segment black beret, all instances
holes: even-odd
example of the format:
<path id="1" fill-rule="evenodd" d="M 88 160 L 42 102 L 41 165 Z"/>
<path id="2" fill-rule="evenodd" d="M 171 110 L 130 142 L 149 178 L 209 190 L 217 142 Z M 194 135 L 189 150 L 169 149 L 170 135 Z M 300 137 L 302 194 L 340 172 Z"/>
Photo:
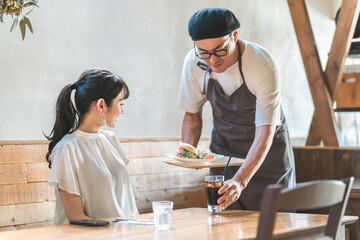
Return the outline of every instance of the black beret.
<path id="1" fill-rule="evenodd" d="M 238 20 L 231 11 L 223 8 L 205 8 L 200 10 L 193 14 L 188 23 L 188 30 L 189 34 L 193 41 L 197 41 L 203 39 L 216 38 L 224 36 L 230 33 L 241 26 Z"/>

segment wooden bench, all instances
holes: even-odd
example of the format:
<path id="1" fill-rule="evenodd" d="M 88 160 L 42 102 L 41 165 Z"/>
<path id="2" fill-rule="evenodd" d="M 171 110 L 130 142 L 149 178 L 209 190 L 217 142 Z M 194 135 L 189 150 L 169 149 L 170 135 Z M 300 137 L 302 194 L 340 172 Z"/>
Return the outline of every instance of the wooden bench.
<path id="1" fill-rule="evenodd" d="M 44 157 L 47 150 L 47 141 L 2 141 L 0 145 L 0 231 L 27 228 L 53 224 L 55 202 L 54 189 L 47 184 L 50 169 Z M 175 209 L 189 207 L 206 207 L 206 199 L 203 178 L 209 173 L 209 169 L 195 170 L 182 168 L 166 164 L 162 162 L 168 152 L 176 149 L 180 139 L 167 139 L 120 139 L 125 154 L 130 160 L 128 169 L 138 208 L 140 213 L 152 212 L 151 202 L 155 200 L 173 200 Z M 209 139 L 200 141 L 199 148 L 206 148 L 209 144 Z"/>
<path id="2" fill-rule="evenodd" d="M 2 141 L 0 145 L 0 231 L 33 227 L 52 224 L 55 203 L 54 190 L 47 183 L 49 172 L 44 156 L 47 150 L 47 141 Z M 155 200 L 174 200 L 174 208 L 197 207 L 206 207 L 206 201 L 203 180 L 205 175 L 209 173 L 208 169 L 195 170 L 182 168 L 166 164 L 162 162 L 168 152 L 176 149 L 180 139 L 169 138 L 165 139 L 120 139 L 125 153 L 131 160 L 128 166 L 129 173 L 140 213 L 151 212 L 151 202 Z M 351 194 L 346 214 L 360 216 L 360 148 L 298 147 L 294 147 L 296 166 L 297 183 L 317 179 L 339 179 L 352 176 L 357 179 Z M 208 148 L 209 139 L 204 139 L 199 143 L 199 148 Z"/>

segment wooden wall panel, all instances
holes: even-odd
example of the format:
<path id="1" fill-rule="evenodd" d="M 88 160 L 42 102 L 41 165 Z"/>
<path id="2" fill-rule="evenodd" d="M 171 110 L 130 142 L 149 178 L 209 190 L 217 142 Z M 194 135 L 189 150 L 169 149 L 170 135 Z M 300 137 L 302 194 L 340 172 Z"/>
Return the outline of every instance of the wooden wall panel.
<path id="1" fill-rule="evenodd" d="M 43 182 L 48 181 L 50 172 L 50 170 L 48 166 L 48 163 L 43 160 L 43 162 L 35 163 L 29 163 L 26 165 L 27 173 L 27 181 L 28 183 L 35 182 Z"/>
<path id="2" fill-rule="evenodd" d="M 45 155 L 47 151 L 47 142 L 40 144 L 32 144 L 28 140 L 25 145 L 20 142 L 12 141 L 10 145 L 0 142 L 0 164 L 19 163 L 45 162 Z M 166 140 L 151 141 L 151 139 L 143 139 L 143 141 L 132 141 L 128 139 L 120 139 L 121 145 L 125 154 L 129 158 L 159 157 L 164 157 L 165 154 L 177 149 L 178 145 L 181 141 L 180 139 L 170 140 L 164 139 Z M 198 148 L 203 149 L 209 149 L 210 140 L 206 139 L 199 142 Z"/>
<path id="3" fill-rule="evenodd" d="M 130 175 L 149 174 L 156 173 L 177 172 L 179 171 L 188 172 L 193 170 L 179 167 L 162 162 L 162 160 L 169 159 L 166 157 L 149 157 L 147 158 L 134 158 L 130 159 L 128 166 L 127 164 L 128 171 Z"/>
<path id="4" fill-rule="evenodd" d="M 39 183 L 18 184 L 4 185 L 0 185 L 0 206 L 16 204 L 30 203 L 41 202 L 51 201 L 55 200 L 54 192 L 54 188 L 48 185 L 47 182 L 43 182 Z"/>
<path id="5" fill-rule="evenodd" d="M 53 219 L 53 213 L 55 205 L 54 201 L 50 202 L 34 203 L 16 205 L 0 206 L 0 226 L 8 226 L 22 224 L 33 223 L 38 222 L 49 221 Z"/>
<path id="6" fill-rule="evenodd" d="M 140 213 L 145 213 L 152 212 L 152 201 L 166 200 L 170 200 L 174 201 L 174 209 L 189 207 L 206 207 L 206 200 L 205 189 L 202 185 L 197 187 L 191 187 L 185 188 L 179 187 L 175 189 L 164 189 L 151 191 L 147 191 L 135 192 L 135 196 L 138 208 Z"/>
<path id="7" fill-rule="evenodd" d="M 156 157 L 162 157 L 166 155 L 168 153 L 170 153 L 177 150 L 178 146 L 178 145 L 181 141 L 180 140 L 174 141 L 164 141 L 160 142 L 146 141 L 146 140 L 143 142 L 121 142 L 121 145 L 123 149 L 125 155 L 129 158 L 133 158 Z M 199 142 L 198 148 L 203 149 L 208 149 L 210 141 L 208 140 L 204 140 Z"/>
<path id="8" fill-rule="evenodd" d="M 150 191 L 160 189 L 169 189 L 183 187 L 196 187 L 202 185 L 204 181 L 204 177 L 207 173 L 206 174 L 195 172 L 196 170 L 192 172 L 185 172 L 177 171 L 179 172 L 161 173 L 156 173 L 145 175 L 138 175 L 130 176 L 131 183 L 134 191 Z"/>
<path id="9" fill-rule="evenodd" d="M 310 147 L 294 147 L 294 152 L 296 168 L 296 174 L 297 182 L 301 182 L 314 180 L 319 179 L 339 179 L 354 176 L 356 181 L 360 179 L 360 149 L 354 148 L 332 148 Z"/>
<path id="10" fill-rule="evenodd" d="M 7 184 L 25 183 L 26 181 L 26 169 L 25 164 L 7 164 L 3 165 L 0 165 L 0 185 Z"/>
<path id="11" fill-rule="evenodd" d="M 1 145 L 0 143 L 0 164 L 15 163 L 22 163 L 39 162 L 43 162 L 47 149 L 47 145 L 45 144 L 41 144 L 19 145 Z"/>

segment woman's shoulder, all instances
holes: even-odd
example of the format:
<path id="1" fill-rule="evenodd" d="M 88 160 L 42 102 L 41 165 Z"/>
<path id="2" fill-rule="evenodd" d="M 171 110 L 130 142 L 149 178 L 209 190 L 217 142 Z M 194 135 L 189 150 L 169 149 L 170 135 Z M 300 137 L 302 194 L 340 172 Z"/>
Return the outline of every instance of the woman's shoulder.
<path id="1" fill-rule="evenodd" d="M 54 151 L 62 151 L 66 150 L 75 149 L 76 145 L 76 140 L 78 137 L 72 134 L 66 134 L 55 146 L 53 150 Z"/>
<path id="2" fill-rule="evenodd" d="M 114 132 L 106 130 L 101 129 L 100 128 L 99 133 L 108 139 L 113 145 L 117 145 L 119 141 L 119 140 L 118 136 Z"/>
<path id="3" fill-rule="evenodd" d="M 100 129 L 99 128 L 99 133 L 102 133 L 100 134 L 107 136 L 105 137 L 117 138 L 117 136 L 114 132 L 106 130 Z"/>

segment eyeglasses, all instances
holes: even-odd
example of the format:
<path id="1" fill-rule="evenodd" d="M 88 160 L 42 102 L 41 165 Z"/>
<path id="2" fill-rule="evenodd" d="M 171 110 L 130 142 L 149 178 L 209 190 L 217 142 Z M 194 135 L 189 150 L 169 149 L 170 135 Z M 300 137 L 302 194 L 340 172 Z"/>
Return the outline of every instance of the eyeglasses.
<path id="1" fill-rule="evenodd" d="M 210 55 L 214 55 L 218 57 L 222 57 L 227 55 L 230 44 L 227 45 L 226 49 L 217 50 L 212 52 L 212 53 L 207 52 L 205 53 L 196 53 L 196 47 L 194 42 L 194 48 L 195 54 L 198 58 L 203 59 L 208 59 L 212 56 Z M 230 34 L 227 40 L 224 41 L 226 41 L 230 40 L 230 38 L 231 34 Z"/>

